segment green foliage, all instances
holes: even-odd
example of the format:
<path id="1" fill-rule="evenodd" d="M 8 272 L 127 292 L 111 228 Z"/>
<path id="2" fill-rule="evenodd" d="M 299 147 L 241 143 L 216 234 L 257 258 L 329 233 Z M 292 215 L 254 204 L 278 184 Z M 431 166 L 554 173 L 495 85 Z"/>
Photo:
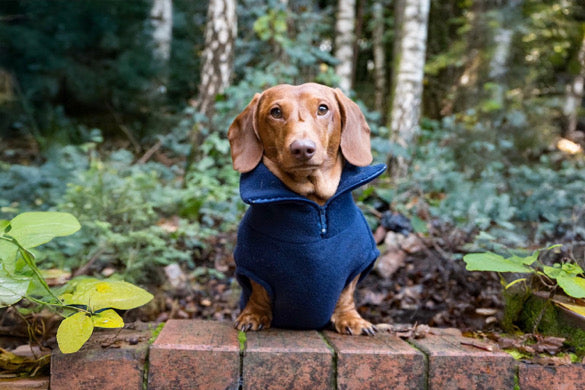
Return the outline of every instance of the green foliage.
<path id="1" fill-rule="evenodd" d="M 78 221 L 71 215 L 64 213 L 29 212 L 21 214 L 10 221 L 2 221 L 1 225 L 3 229 L 0 233 L 0 277 L 2 284 L 0 305 L 4 306 L 16 303 L 22 299 L 35 283 L 41 287 L 47 295 L 55 300 L 55 296 L 49 288 L 36 264 L 35 257 L 30 249 L 46 243 L 55 237 L 66 236 L 72 234 L 80 229 Z"/>
<path id="2" fill-rule="evenodd" d="M 267 2 L 255 0 L 246 0 L 238 16 L 239 29 L 244 33 L 238 41 L 240 49 L 236 56 L 235 69 L 242 81 L 260 86 L 260 88 L 249 90 L 249 93 L 263 89 L 268 86 L 284 83 L 298 84 L 309 81 L 315 81 L 330 85 L 334 84 L 337 78 L 331 65 L 335 65 L 336 59 L 331 55 L 332 47 L 331 37 L 332 31 L 332 8 L 321 9 L 301 2 L 291 6 L 294 12 L 284 8 L 283 3 L 274 0 Z"/>
<path id="3" fill-rule="evenodd" d="M 62 147 L 53 147 L 46 150 L 47 160 L 39 165 L 29 165 L 9 164 L 0 162 L 0 206 L 0 217 L 6 218 L 17 211 L 38 210 L 47 210 L 56 206 L 66 190 L 66 184 L 75 174 L 88 168 L 87 145 L 81 147 L 69 145 Z"/>
<path id="4" fill-rule="evenodd" d="M 532 270 L 529 266 L 536 260 L 537 256 L 534 255 L 522 258 L 517 256 L 511 256 L 509 259 L 492 252 L 487 252 L 485 253 L 474 253 L 465 255 L 463 259 L 466 263 L 466 269 L 469 271 L 484 271 L 505 272 L 528 273 L 532 272 Z"/>
<path id="5" fill-rule="evenodd" d="M 181 191 L 174 182 L 164 186 L 165 180 L 174 178 L 167 168 L 157 164 L 132 165 L 133 156 L 128 151 L 119 151 L 112 154 L 108 160 L 93 159 L 88 170 L 80 173 L 68 186 L 59 208 L 78 216 L 84 228 L 75 239 L 64 243 L 50 257 L 52 263 L 64 267 L 73 269 L 79 267 L 90 258 L 98 256 L 101 262 L 123 267 L 125 279 L 136 281 L 157 280 L 156 266 L 169 264 L 174 261 L 186 261 L 190 260 L 188 252 L 177 249 L 182 237 L 171 233 L 156 225 L 163 214 L 174 211 L 180 201 Z"/>
<path id="6" fill-rule="evenodd" d="M 517 150 L 511 141 L 498 138 L 491 140 L 486 137 L 476 138 L 478 134 L 465 130 L 448 119 L 442 122 L 425 121 L 419 145 L 411 148 L 412 168 L 408 177 L 399 183 L 388 198 L 395 205 L 408 204 L 413 191 L 418 195 L 423 195 L 422 202 L 410 203 L 408 214 L 416 215 L 420 207 L 428 209 L 433 217 L 452 222 L 468 231 L 486 231 L 507 245 L 519 247 L 531 242 L 556 239 L 560 236 L 577 237 L 585 235 L 585 225 L 581 211 L 585 202 L 585 162 L 581 159 L 568 159 L 556 154 L 545 154 L 535 161 L 515 155 Z M 482 131 L 481 135 L 489 134 Z"/>
<path id="7" fill-rule="evenodd" d="M 185 189 L 183 193 L 181 215 L 200 221 L 202 227 L 222 231 L 227 231 L 235 229 L 243 212 L 243 205 L 239 198 L 239 175 L 232 167 L 229 157 L 229 143 L 226 138 L 221 138 L 218 133 L 213 133 L 205 139 L 201 149 L 204 153 L 205 157 L 194 163 L 185 178 Z M 207 234 L 213 234 L 212 230 Z"/>
<path id="8" fill-rule="evenodd" d="M 0 67 L 11 73 L 22 94 L 16 96 L 20 104 L 0 107 L 0 112 L 9 114 L 20 131 L 31 133 L 41 142 L 57 140 L 68 142 L 79 142 L 78 135 L 82 130 L 72 122 L 65 130 L 63 124 L 71 120 L 93 123 L 109 134 L 125 129 L 141 137 L 157 131 L 151 127 L 162 120 L 157 108 L 173 109 L 173 103 L 193 96 L 198 87 L 198 74 L 192 70 L 199 65 L 199 59 L 193 55 L 203 44 L 203 33 L 207 2 L 173 1 L 174 16 L 172 56 L 168 64 L 162 64 L 153 57 L 153 42 L 149 12 L 152 5 L 149 1 L 120 2 L 116 1 L 97 2 L 86 0 L 72 2 L 60 0 L 50 1 L 18 1 L 8 0 L 0 3 L 0 13 L 3 17 L 0 26 L 0 39 L 3 43 L 3 55 L 0 59 Z M 0 135 L 4 135 L 7 126 L 3 126 Z"/>
<path id="9" fill-rule="evenodd" d="M 542 264 L 537 260 L 541 250 L 537 250 L 530 256 L 520 256 L 514 255 L 507 258 L 492 252 L 466 254 L 463 258 L 466 264 L 466 269 L 470 271 L 482 271 L 505 272 L 540 275 L 545 276 L 556 283 L 569 296 L 576 298 L 585 298 L 585 284 L 584 271 L 578 264 L 568 263 L 555 263 L 552 267 Z M 507 288 L 527 279 L 524 277 L 515 279 L 507 284 Z M 550 250 L 560 245 L 556 245 L 545 249 Z"/>
<path id="10" fill-rule="evenodd" d="M 539 255 L 543 250 L 538 250 L 528 256 L 522 256 L 514 255 L 505 257 L 492 252 L 466 254 L 463 258 L 469 271 L 488 271 L 512 274 L 512 280 L 502 281 L 504 288 L 505 308 L 502 326 L 509 331 L 520 325 L 522 330 L 533 333 L 540 332 L 547 335 L 567 337 L 567 343 L 577 349 L 577 353 L 581 355 L 585 352 L 585 334 L 581 329 L 576 329 L 560 316 L 561 310 L 570 311 L 581 318 L 585 312 L 585 307 L 578 301 L 574 302 L 563 299 L 556 292 L 559 286 L 567 296 L 574 298 L 585 298 L 585 271 L 575 262 L 566 261 L 549 266 L 540 261 Z M 561 245 L 555 245 L 544 250 L 548 251 Z"/>
<path id="11" fill-rule="evenodd" d="M 568 295 L 575 298 L 585 298 L 585 278 L 578 276 L 583 275 L 583 271 L 580 266 L 575 264 L 566 263 L 564 264 L 556 264 L 552 267 L 548 266 L 543 266 L 543 273 L 551 279 L 555 280 L 558 284 L 565 292 Z"/>
<path id="12" fill-rule="evenodd" d="M 74 280 L 65 286 L 65 293 L 59 297 L 50 289 L 36 264 L 35 257 L 30 249 L 49 242 L 54 238 L 66 236 L 77 232 L 81 226 L 74 216 L 67 213 L 47 212 L 30 212 L 20 214 L 10 221 L 0 221 L 0 307 L 17 304 L 21 299 L 26 298 L 40 305 L 49 305 L 65 312 L 75 312 L 62 321 L 57 333 L 57 340 L 63 353 L 77 352 L 90 337 L 94 327 L 120 327 L 124 325 L 122 318 L 112 309 L 128 310 L 148 303 L 152 298 L 151 294 L 140 288 L 122 281 L 101 281 L 92 279 Z M 32 293 L 37 285 L 41 287 L 41 299 L 34 298 Z"/>

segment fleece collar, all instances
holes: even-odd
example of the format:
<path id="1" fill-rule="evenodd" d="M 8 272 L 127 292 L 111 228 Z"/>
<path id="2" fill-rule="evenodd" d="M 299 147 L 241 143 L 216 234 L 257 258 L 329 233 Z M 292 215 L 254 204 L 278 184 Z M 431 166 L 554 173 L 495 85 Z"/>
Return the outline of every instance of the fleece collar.
<path id="1" fill-rule="evenodd" d="M 258 166 L 253 170 L 247 173 L 242 174 L 240 182 L 240 194 L 244 202 L 248 204 L 256 204 L 269 203 L 283 201 L 301 201 L 315 203 L 305 197 L 294 192 L 286 187 L 283 182 L 270 172 L 261 161 Z M 384 172 L 386 168 L 385 164 L 380 164 L 363 167 L 357 167 L 346 162 L 343 169 L 339 185 L 335 194 L 326 202 L 328 203 L 344 193 L 351 191 L 373 180 Z"/>

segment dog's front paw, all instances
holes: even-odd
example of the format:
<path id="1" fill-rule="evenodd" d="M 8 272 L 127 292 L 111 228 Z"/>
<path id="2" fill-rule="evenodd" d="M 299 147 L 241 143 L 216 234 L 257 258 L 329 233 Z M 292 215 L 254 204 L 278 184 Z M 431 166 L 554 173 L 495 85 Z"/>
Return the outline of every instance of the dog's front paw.
<path id="1" fill-rule="evenodd" d="M 375 334 L 377 330 L 375 326 L 361 317 L 355 310 L 338 313 L 334 313 L 331 319 L 331 321 L 338 333 L 352 335 L 360 335 L 362 334 L 371 336 Z"/>
<path id="2" fill-rule="evenodd" d="M 248 310 L 244 310 L 237 318 L 234 323 L 234 327 L 239 330 L 246 332 L 250 330 L 257 331 L 264 329 L 270 328 L 271 319 L 270 315 L 264 313 L 254 312 Z"/>

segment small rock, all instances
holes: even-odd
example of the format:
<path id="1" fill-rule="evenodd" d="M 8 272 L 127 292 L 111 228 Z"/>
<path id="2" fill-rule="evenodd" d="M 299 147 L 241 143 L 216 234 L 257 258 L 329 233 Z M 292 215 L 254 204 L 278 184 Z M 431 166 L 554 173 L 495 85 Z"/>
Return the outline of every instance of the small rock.
<path id="1" fill-rule="evenodd" d="M 401 267 L 405 265 L 406 253 L 400 250 L 392 250 L 394 251 L 389 251 L 380 256 L 376 262 L 374 268 L 377 273 L 383 278 L 388 279 Z"/>
<path id="2" fill-rule="evenodd" d="M 421 251 L 424 249 L 424 245 L 420 237 L 413 233 L 411 233 L 406 237 L 402 237 L 399 243 L 402 250 L 403 250 L 409 254 L 413 254 Z"/>
<path id="3" fill-rule="evenodd" d="M 400 244 L 401 236 L 397 233 L 391 231 L 386 234 L 385 240 L 384 238 L 384 243 L 388 251 L 392 251 L 399 250 L 400 248 Z"/>
<path id="4" fill-rule="evenodd" d="M 176 262 L 168 265 L 164 268 L 167 279 L 172 287 L 177 288 L 184 286 L 187 282 L 187 278 L 180 266 Z"/>

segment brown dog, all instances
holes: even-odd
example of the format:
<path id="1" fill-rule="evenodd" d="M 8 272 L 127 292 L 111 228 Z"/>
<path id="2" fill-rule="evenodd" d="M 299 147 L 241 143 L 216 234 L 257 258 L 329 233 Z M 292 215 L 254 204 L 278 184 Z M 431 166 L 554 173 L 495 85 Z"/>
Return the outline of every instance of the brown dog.
<path id="1" fill-rule="evenodd" d="M 228 132 L 234 169 L 246 175 L 263 164 L 271 174 L 280 180 L 286 188 L 280 192 L 290 190 L 315 204 L 313 209 L 323 211 L 332 197 L 336 196 L 346 161 L 354 167 L 365 167 L 371 163 L 370 130 L 358 106 L 344 95 L 340 90 L 313 83 L 298 86 L 278 85 L 256 95 L 242 113 L 238 115 L 230 127 Z M 249 291 L 242 303 L 244 307 L 235 324 L 236 328 L 245 331 L 270 327 L 273 319 L 273 298 L 279 296 L 278 286 L 272 285 L 250 271 L 246 273 L 245 265 L 239 264 L 236 257 L 237 266 L 242 267 L 241 276 Z M 344 281 L 342 292 L 336 292 L 337 299 L 329 319 L 339 333 L 372 335 L 376 329 L 371 323 L 361 318 L 356 309 L 353 296 L 360 274 Z M 291 298 L 283 305 L 279 303 L 279 310 L 286 312 L 288 307 L 300 305 L 300 312 L 312 304 L 304 299 Z M 279 248 L 271 249 L 263 244 L 264 236 L 267 240 L 273 233 L 269 230 L 260 240 L 261 251 L 278 252 Z M 264 183 L 275 181 L 265 175 L 259 184 L 249 185 L 254 190 L 262 191 Z M 270 210 L 270 219 L 280 220 L 284 212 Z M 281 272 L 283 267 L 268 263 L 261 267 L 274 267 L 273 272 Z M 263 203 L 263 199 L 259 197 L 247 203 Z M 371 245 L 370 237 L 368 253 L 376 251 Z M 311 297 L 309 292 L 308 300 L 318 301 L 320 297 Z M 279 326 L 290 327 L 289 322 L 283 321 Z M 312 322 L 307 325 L 299 325 L 298 328 L 313 327 Z M 361 273 L 365 273 L 366 265 L 360 265 Z M 309 273 L 304 278 L 308 280 L 314 276 Z M 240 230 L 238 238 L 238 246 L 242 239 Z M 373 261 L 370 256 L 367 260 L 370 265 Z M 361 227 L 363 222 L 356 217 Z M 296 246 L 291 246 L 293 251 L 297 251 Z M 294 198 L 294 193 L 287 198 Z M 321 232 L 325 234 L 325 226 Z M 300 241 L 299 248 L 304 244 Z"/>

